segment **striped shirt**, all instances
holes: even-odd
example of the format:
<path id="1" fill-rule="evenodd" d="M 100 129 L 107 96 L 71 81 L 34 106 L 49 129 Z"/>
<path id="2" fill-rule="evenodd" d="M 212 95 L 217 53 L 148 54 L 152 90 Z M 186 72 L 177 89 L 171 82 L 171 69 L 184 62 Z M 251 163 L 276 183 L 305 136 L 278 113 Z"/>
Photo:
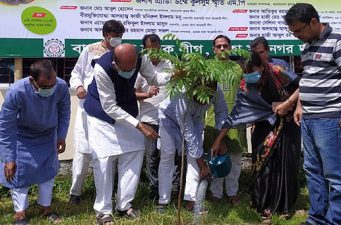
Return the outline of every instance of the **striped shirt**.
<path id="1" fill-rule="evenodd" d="M 311 43 L 307 43 L 302 54 L 302 62 L 304 69 L 299 85 L 300 99 L 302 105 L 304 118 L 314 118 L 339 117 L 341 110 L 341 34 L 333 32 L 331 27 L 325 23 L 326 27 L 321 34 L 319 39 L 315 40 Z"/>

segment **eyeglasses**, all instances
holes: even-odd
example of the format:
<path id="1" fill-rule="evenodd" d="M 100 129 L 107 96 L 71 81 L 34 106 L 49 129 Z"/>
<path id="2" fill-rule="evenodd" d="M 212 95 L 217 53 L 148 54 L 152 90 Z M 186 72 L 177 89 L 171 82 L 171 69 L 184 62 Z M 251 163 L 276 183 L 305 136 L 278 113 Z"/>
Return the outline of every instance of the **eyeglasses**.
<path id="1" fill-rule="evenodd" d="M 223 47 L 225 49 L 229 47 L 230 46 L 226 44 L 224 45 L 216 45 L 215 48 L 221 49 Z"/>
<path id="2" fill-rule="evenodd" d="M 305 23 L 305 25 L 300 29 L 294 31 L 288 30 L 289 33 L 293 35 L 297 34 L 301 32 L 305 29 L 308 24 L 309 23 Z"/>

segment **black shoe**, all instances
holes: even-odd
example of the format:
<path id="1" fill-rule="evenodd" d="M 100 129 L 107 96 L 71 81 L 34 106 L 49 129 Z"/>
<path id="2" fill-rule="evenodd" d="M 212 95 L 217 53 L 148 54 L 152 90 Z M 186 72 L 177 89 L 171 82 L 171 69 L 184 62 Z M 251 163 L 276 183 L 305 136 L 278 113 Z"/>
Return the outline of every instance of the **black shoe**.
<path id="1" fill-rule="evenodd" d="M 70 195 L 69 202 L 69 203 L 77 205 L 81 204 L 80 203 L 80 196 L 72 195 Z"/>
<path id="2" fill-rule="evenodd" d="M 118 212 L 120 216 L 125 217 L 129 219 L 134 219 L 138 218 L 140 213 L 139 212 L 139 211 L 134 209 L 131 207 L 130 209 L 123 211 L 117 210 L 117 212 Z"/>
<path id="3" fill-rule="evenodd" d="M 304 222 L 299 225 L 312 225 L 312 224 L 308 222 Z"/>

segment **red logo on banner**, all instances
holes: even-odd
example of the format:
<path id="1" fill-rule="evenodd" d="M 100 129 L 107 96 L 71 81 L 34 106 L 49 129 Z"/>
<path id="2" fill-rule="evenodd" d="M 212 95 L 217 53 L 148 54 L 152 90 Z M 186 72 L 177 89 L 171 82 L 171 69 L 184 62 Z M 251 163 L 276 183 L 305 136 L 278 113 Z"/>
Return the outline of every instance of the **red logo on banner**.
<path id="1" fill-rule="evenodd" d="M 60 9 L 69 9 L 73 10 L 77 9 L 77 6 L 61 6 Z"/>
<path id="2" fill-rule="evenodd" d="M 314 55 L 314 59 L 318 59 L 318 60 L 322 58 L 322 54 L 321 53 L 317 53 Z"/>
<path id="3" fill-rule="evenodd" d="M 230 27 L 228 31 L 247 31 L 248 27 Z"/>
<path id="4" fill-rule="evenodd" d="M 236 13 L 247 13 L 248 10 L 246 9 L 235 9 L 231 12 Z"/>
<path id="5" fill-rule="evenodd" d="M 247 38 L 248 36 L 248 34 L 236 34 L 236 38 Z"/>
<path id="6" fill-rule="evenodd" d="M 46 16 L 46 13 L 34 13 L 32 17 L 35 18 L 42 18 Z"/>

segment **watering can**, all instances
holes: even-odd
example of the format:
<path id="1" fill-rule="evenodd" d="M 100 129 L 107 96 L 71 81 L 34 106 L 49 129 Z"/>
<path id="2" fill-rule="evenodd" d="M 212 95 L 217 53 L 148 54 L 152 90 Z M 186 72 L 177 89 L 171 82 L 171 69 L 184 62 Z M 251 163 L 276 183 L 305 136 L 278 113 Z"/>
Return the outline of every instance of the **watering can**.
<path id="1" fill-rule="evenodd" d="M 208 165 L 211 171 L 211 175 L 214 177 L 223 177 L 227 176 L 230 172 L 231 168 L 231 160 L 229 156 L 226 153 L 222 155 L 218 155 L 215 157 L 211 158 L 211 156 L 209 155 L 207 155 L 207 159 Z"/>

